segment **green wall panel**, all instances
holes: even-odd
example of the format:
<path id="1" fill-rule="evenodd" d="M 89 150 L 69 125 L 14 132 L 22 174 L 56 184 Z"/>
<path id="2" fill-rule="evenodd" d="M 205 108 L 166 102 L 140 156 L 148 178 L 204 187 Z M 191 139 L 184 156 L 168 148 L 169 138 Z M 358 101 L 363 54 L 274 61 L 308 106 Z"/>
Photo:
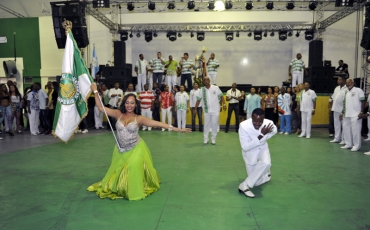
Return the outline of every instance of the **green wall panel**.
<path id="1" fill-rule="evenodd" d="M 25 77 L 40 76 L 41 62 L 40 46 L 39 27 L 39 18 L 12 18 L 8 19 L 0 19 L 0 36 L 7 36 L 8 43 L 0 44 L 0 58 L 9 57 L 14 57 L 14 32 L 16 32 L 16 51 L 17 57 L 23 57 L 24 66 L 23 75 Z"/>

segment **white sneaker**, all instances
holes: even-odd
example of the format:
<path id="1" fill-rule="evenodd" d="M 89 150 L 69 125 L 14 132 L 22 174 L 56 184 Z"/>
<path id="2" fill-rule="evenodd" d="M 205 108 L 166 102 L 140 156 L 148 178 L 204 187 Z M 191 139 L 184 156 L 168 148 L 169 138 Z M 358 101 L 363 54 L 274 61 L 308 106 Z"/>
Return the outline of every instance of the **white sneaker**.
<path id="1" fill-rule="evenodd" d="M 96 127 L 96 130 L 100 129 L 98 128 L 100 127 Z"/>
<path id="2" fill-rule="evenodd" d="M 106 127 L 103 126 L 98 127 L 104 129 Z"/>
<path id="3" fill-rule="evenodd" d="M 283 134 L 285 132 L 279 132 L 279 134 Z"/>
<path id="4" fill-rule="evenodd" d="M 338 141 L 334 139 L 334 140 L 329 141 L 329 142 L 334 143 L 339 143 L 339 141 Z"/>
<path id="5" fill-rule="evenodd" d="M 256 197 L 255 196 L 250 190 L 247 186 L 247 189 L 245 190 L 244 191 L 239 188 L 238 189 L 239 192 L 244 194 L 246 196 L 252 198 Z"/>
<path id="6" fill-rule="evenodd" d="M 358 148 L 357 150 L 354 146 L 351 150 L 353 152 L 359 151 L 358 150 Z"/>
<path id="7" fill-rule="evenodd" d="M 80 132 L 83 134 L 88 133 L 88 130 L 86 129 Z"/>
<path id="8" fill-rule="evenodd" d="M 142 131 L 145 131 L 146 129 L 146 127 L 144 127 L 143 126 Z"/>
<path id="9" fill-rule="evenodd" d="M 3 140 L 2 136 L 1 138 L 0 136 L 0 140 Z M 366 154 L 366 153 L 365 152 L 365 154 Z"/>
<path id="10" fill-rule="evenodd" d="M 351 149 L 353 147 L 345 145 L 340 148 L 344 149 Z"/>
<path id="11" fill-rule="evenodd" d="M 307 139 L 310 139 L 310 136 L 306 136 Z"/>
<path id="12" fill-rule="evenodd" d="M 205 139 L 204 144 L 208 144 L 208 140 L 207 142 Z"/>
<path id="13" fill-rule="evenodd" d="M 215 142 L 217 141 L 213 140 L 211 141 L 212 145 L 215 145 L 217 143 Z"/>
<path id="14" fill-rule="evenodd" d="M 148 131 L 151 131 L 153 129 L 150 127 L 148 127 Z"/>
<path id="15" fill-rule="evenodd" d="M 329 137 L 333 137 L 335 135 L 333 134 L 329 134 Z"/>
<path id="16" fill-rule="evenodd" d="M 368 139 L 363 139 L 363 141 L 370 141 L 370 138 L 366 138 Z"/>
<path id="17" fill-rule="evenodd" d="M 367 155 L 370 155 L 370 151 L 366 152 L 363 154 Z"/>
<path id="18" fill-rule="evenodd" d="M 287 132 L 283 133 L 286 135 L 289 135 L 289 133 Z"/>
<path id="19" fill-rule="evenodd" d="M 303 134 L 302 134 L 298 136 L 299 138 L 304 137 L 306 136 Z"/>
<path id="20" fill-rule="evenodd" d="M 346 142 L 342 141 L 338 144 L 343 145 L 345 145 L 345 143 Z"/>

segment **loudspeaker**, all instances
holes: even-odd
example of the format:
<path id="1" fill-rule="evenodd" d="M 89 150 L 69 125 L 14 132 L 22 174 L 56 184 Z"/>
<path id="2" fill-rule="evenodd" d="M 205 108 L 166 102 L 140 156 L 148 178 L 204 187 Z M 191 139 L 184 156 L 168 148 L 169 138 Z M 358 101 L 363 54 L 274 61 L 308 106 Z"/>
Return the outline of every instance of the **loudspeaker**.
<path id="1" fill-rule="evenodd" d="M 360 45 L 362 47 L 366 50 L 370 50 L 370 27 L 364 27 L 363 32 L 363 33 Z"/>
<path id="2" fill-rule="evenodd" d="M 126 49 L 125 42 L 123 41 L 115 41 L 114 44 L 114 66 L 117 67 L 121 67 L 123 68 L 126 64 Z"/>
<path id="3" fill-rule="evenodd" d="M 337 85 L 337 79 L 333 78 L 335 73 L 335 67 L 310 67 L 312 68 L 307 68 L 308 74 L 304 79 L 304 82 L 309 82 L 311 86 L 311 90 L 312 89 L 317 93 L 332 93 Z"/>
<path id="4" fill-rule="evenodd" d="M 75 2 L 69 1 L 67 2 L 51 2 L 52 13 L 54 29 L 55 36 L 58 48 L 61 49 L 65 48 L 66 37 L 64 28 L 62 24 L 64 20 L 68 20 L 72 22 L 72 33 L 77 44 L 80 49 L 86 47 L 89 43 L 86 24 L 85 14 L 86 2 Z"/>
<path id="5" fill-rule="evenodd" d="M 323 41 L 319 40 L 314 40 L 309 43 L 309 67 L 314 67 L 323 66 Z"/>
<path id="6" fill-rule="evenodd" d="M 3 66 L 6 77 L 13 77 L 13 75 L 17 74 L 18 70 L 17 70 L 15 61 L 8 60 L 10 61 L 3 61 Z"/>

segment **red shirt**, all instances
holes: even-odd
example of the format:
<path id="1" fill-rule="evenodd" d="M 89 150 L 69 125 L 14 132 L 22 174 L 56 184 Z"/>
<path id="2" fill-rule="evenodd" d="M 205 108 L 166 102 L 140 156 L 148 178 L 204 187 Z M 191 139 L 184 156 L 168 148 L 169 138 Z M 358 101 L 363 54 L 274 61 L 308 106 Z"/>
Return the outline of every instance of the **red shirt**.
<path id="1" fill-rule="evenodd" d="M 163 110 L 164 109 L 168 109 L 166 108 L 172 107 L 172 104 L 174 100 L 174 96 L 173 96 L 172 92 L 161 92 L 160 97 L 159 99 L 162 105 Z"/>
<path id="2" fill-rule="evenodd" d="M 141 92 L 139 96 L 139 100 L 141 101 L 141 108 L 143 109 L 147 109 L 151 108 L 152 104 L 152 100 L 153 102 L 155 98 L 153 92 L 151 91 L 144 91 L 142 92 Z"/>

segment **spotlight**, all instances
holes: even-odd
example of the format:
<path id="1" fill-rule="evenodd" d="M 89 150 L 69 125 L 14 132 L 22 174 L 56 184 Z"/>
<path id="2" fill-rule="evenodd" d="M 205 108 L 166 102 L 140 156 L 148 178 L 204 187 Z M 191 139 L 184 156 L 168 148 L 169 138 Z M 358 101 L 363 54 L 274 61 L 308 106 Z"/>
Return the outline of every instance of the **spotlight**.
<path id="1" fill-rule="evenodd" d="M 175 2 L 173 1 L 169 2 L 168 3 L 167 8 L 171 10 L 175 9 Z"/>
<path id="2" fill-rule="evenodd" d="M 335 7 L 340 7 L 342 6 L 347 7 L 351 7 L 353 6 L 354 0 L 336 0 L 335 3 Z"/>
<path id="3" fill-rule="evenodd" d="M 169 39 L 169 40 L 173 42 L 174 41 L 178 38 L 177 37 L 176 32 L 171 31 L 166 34 L 166 35 Z"/>
<path id="4" fill-rule="evenodd" d="M 308 40 L 312 40 L 314 36 L 314 31 L 312 30 L 306 30 L 305 35 L 305 39 Z"/>
<path id="5" fill-rule="evenodd" d="M 178 37 L 182 37 L 182 35 L 179 31 L 178 36 Z"/>
<path id="6" fill-rule="evenodd" d="M 275 35 L 273 31 L 270 33 L 271 38 L 272 37 Z"/>
<path id="7" fill-rule="evenodd" d="M 271 1 L 270 1 L 266 3 L 266 8 L 270 10 L 272 10 L 274 7 L 274 3 Z"/>
<path id="8" fill-rule="evenodd" d="M 298 37 L 300 36 L 300 32 L 298 30 L 297 33 L 296 32 L 295 36 Z"/>
<path id="9" fill-rule="evenodd" d="M 148 9 L 151 10 L 155 10 L 155 2 L 150 2 L 152 1 L 148 2 Z"/>
<path id="10" fill-rule="evenodd" d="M 209 3 L 208 1 L 208 8 L 209 10 L 213 10 L 215 8 L 215 4 L 214 1 L 210 1 Z"/>
<path id="11" fill-rule="evenodd" d="M 192 31 L 190 35 L 191 37 L 192 39 L 194 37 L 194 33 Z"/>
<path id="12" fill-rule="evenodd" d="M 262 39 L 262 31 L 254 31 L 254 40 L 257 40 L 258 41 Z"/>
<path id="13" fill-rule="evenodd" d="M 120 35 L 121 41 L 126 41 L 128 38 L 128 32 L 127 31 L 124 31 L 120 32 Z"/>
<path id="14" fill-rule="evenodd" d="M 199 41 L 203 41 L 205 38 L 205 33 L 203 32 L 197 32 L 197 40 Z"/>
<path id="15" fill-rule="evenodd" d="M 247 2 L 246 5 L 246 10 L 251 10 L 253 7 L 253 2 Z"/>
<path id="16" fill-rule="evenodd" d="M 309 9 L 311 10 L 315 10 L 317 6 L 317 2 L 313 1 L 309 2 Z"/>
<path id="17" fill-rule="evenodd" d="M 251 37 L 252 35 L 252 33 L 250 31 L 248 34 L 248 37 Z"/>
<path id="18" fill-rule="evenodd" d="M 155 37 L 157 37 L 158 36 L 156 32 L 154 32 L 153 35 Z"/>
<path id="19" fill-rule="evenodd" d="M 189 1 L 187 6 L 189 10 L 191 10 L 195 8 L 195 4 L 193 0 Z"/>
<path id="20" fill-rule="evenodd" d="M 239 37 L 239 31 L 236 32 L 236 37 Z"/>
<path id="21" fill-rule="evenodd" d="M 232 8 L 233 6 L 232 2 L 231 1 L 227 1 L 225 4 L 226 11 L 227 10 L 228 10 Z"/>
<path id="22" fill-rule="evenodd" d="M 215 6 L 214 10 L 217 11 L 224 11 L 225 9 L 225 3 L 223 1 L 219 0 L 218 0 L 215 2 Z"/>
<path id="23" fill-rule="evenodd" d="M 93 8 L 109 8 L 110 6 L 110 0 L 94 0 L 93 2 L 92 0 L 93 6 Z"/>
<path id="24" fill-rule="evenodd" d="M 129 11 L 133 11 L 135 7 L 133 2 L 128 2 L 127 4 L 127 8 Z"/>
<path id="25" fill-rule="evenodd" d="M 142 35 L 140 33 L 139 31 L 136 35 L 138 38 Z"/>
<path id="26" fill-rule="evenodd" d="M 131 39 L 133 36 L 132 31 L 129 36 Z"/>
<path id="27" fill-rule="evenodd" d="M 226 37 L 227 42 L 228 41 L 232 41 L 234 36 L 233 33 L 234 32 L 227 32 L 225 33 Z"/>
<path id="28" fill-rule="evenodd" d="M 265 31 L 263 35 L 265 37 L 267 37 L 267 31 Z"/>
<path id="29" fill-rule="evenodd" d="M 295 2 L 287 2 L 286 4 L 286 8 L 289 10 L 293 10 L 295 6 L 294 3 Z"/>
<path id="30" fill-rule="evenodd" d="M 153 34 L 152 36 L 152 31 L 145 31 L 144 33 L 145 37 L 145 41 L 150 42 L 152 40 Z"/>
<path id="31" fill-rule="evenodd" d="M 290 30 L 288 33 L 288 37 L 291 37 L 292 36 L 292 32 Z"/>
<path id="32" fill-rule="evenodd" d="M 287 39 L 287 31 L 281 30 L 279 32 L 279 40 L 284 41 Z"/>

